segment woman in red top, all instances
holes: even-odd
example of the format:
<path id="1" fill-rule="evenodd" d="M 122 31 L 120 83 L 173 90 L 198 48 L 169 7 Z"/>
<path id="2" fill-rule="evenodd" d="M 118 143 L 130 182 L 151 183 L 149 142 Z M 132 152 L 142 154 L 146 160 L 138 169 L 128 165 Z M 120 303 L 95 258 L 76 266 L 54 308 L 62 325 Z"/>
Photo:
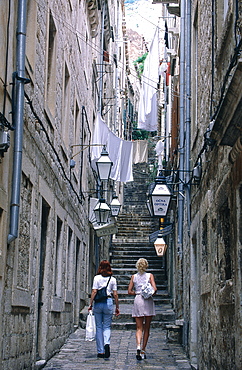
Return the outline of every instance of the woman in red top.
<path id="1" fill-rule="evenodd" d="M 116 307 L 115 314 L 117 317 L 119 314 L 119 306 L 117 288 L 117 283 L 116 279 L 112 275 L 112 271 L 110 263 L 106 260 L 102 260 L 100 264 L 97 274 L 94 278 L 93 283 L 90 304 L 88 311 L 92 310 L 92 305 L 94 300 L 94 307 L 93 312 L 95 317 L 96 329 L 96 333 L 97 357 L 104 358 L 110 358 L 110 347 L 111 325 L 113 313 L 113 302 L 112 295 L 114 298 Z M 107 293 L 108 297 L 105 301 L 99 302 L 95 302 L 94 299 L 96 295 L 98 290 L 107 286 Z"/>

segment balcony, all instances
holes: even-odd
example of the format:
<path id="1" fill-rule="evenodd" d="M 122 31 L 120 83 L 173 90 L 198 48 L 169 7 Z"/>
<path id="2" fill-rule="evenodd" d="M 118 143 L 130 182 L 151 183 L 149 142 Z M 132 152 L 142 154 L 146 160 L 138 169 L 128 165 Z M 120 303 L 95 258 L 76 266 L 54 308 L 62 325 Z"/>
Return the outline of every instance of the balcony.
<path id="1" fill-rule="evenodd" d="M 175 0 L 171 1 L 167 0 L 153 0 L 152 4 L 165 4 L 167 5 L 167 9 L 170 14 L 174 15 L 179 17 L 180 15 L 180 0 Z"/>
<path id="2" fill-rule="evenodd" d="M 211 138 L 216 140 L 220 145 L 227 145 L 233 147 L 236 141 L 241 134 L 242 128 L 242 123 L 241 119 L 242 113 L 242 59 L 240 59 L 232 77 L 226 93 L 224 97 L 218 113 L 214 122 L 210 136 Z"/>

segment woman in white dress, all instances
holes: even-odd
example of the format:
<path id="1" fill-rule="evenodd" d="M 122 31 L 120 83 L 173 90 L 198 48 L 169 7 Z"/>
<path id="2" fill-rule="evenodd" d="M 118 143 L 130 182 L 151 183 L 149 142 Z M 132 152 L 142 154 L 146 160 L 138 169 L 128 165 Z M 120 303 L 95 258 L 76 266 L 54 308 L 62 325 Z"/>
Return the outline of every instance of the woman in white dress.
<path id="1" fill-rule="evenodd" d="M 152 319 L 155 314 L 155 307 L 154 302 L 152 296 L 145 300 L 141 294 L 142 285 L 149 281 L 152 286 L 154 290 L 154 294 L 156 293 L 157 289 L 154 277 L 152 273 L 146 273 L 148 266 L 148 262 L 145 258 L 141 258 L 136 262 L 136 267 L 138 271 L 136 274 L 132 275 L 129 285 L 128 290 L 128 295 L 135 295 L 134 304 L 132 312 L 132 317 L 134 317 L 136 321 L 136 338 L 137 352 L 136 356 L 137 360 L 141 360 L 146 358 L 146 346 L 149 338 L 150 326 Z"/>

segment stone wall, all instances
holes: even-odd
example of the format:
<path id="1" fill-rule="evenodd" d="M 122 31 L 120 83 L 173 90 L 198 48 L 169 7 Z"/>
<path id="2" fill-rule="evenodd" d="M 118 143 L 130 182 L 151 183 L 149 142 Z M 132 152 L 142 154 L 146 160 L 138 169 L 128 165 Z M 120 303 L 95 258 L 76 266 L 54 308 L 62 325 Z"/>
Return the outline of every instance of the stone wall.
<path id="1" fill-rule="evenodd" d="M 44 362 L 60 349 L 68 336 L 79 323 L 79 313 L 88 300 L 88 295 L 91 291 L 92 279 L 96 272 L 98 260 L 109 257 L 110 236 L 102 238 L 96 243 L 94 231 L 89 222 L 89 198 L 95 187 L 96 183 L 90 163 L 90 145 L 94 121 L 98 106 L 98 82 L 100 78 L 100 21 L 101 13 L 93 3 L 97 30 L 90 21 L 92 14 L 88 9 L 89 3 L 77 1 L 41 1 L 28 1 L 27 16 L 26 59 L 26 76 L 30 81 L 25 87 L 24 125 L 19 234 L 16 240 L 7 245 L 7 238 L 9 227 L 9 217 L 14 131 L 11 135 L 11 144 L 8 152 L 1 158 L 0 169 L 0 326 L 1 333 L 0 348 L 0 369 L 30 369 Z M 8 83 L 15 68 L 17 4 L 12 2 L 10 21 Z M 113 59 L 104 71 L 105 95 L 110 98 L 113 93 Z M 0 10 L 2 33 L 4 37 L 0 43 L 0 48 L 4 55 L 6 51 L 7 26 L 5 17 L 8 13 L 7 4 Z M 116 2 L 109 10 L 110 24 L 114 24 L 118 6 Z M 11 86 L 7 85 L 7 111 L 11 111 Z M 111 42 L 110 54 L 114 53 L 116 46 Z M 1 81 L 4 81 L 4 69 L 0 67 Z M 107 123 L 113 119 L 113 113 L 109 111 Z M 2 101 L 4 93 L 1 82 L 0 95 Z M 72 158 L 75 162 L 75 167 L 69 166 Z M 108 49 L 109 41 L 107 36 L 106 46 Z M 104 103 L 105 110 L 110 108 Z M 119 126 L 117 131 L 124 132 Z M 6 114 L 8 119 L 12 120 L 11 116 Z M 87 145 L 86 151 L 81 147 Z"/>
<path id="2" fill-rule="evenodd" d="M 202 369 L 241 369 L 241 349 L 240 334 L 241 317 L 240 308 L 241 284 L 241 263 L 240 258 L 241 242 L 239 237 L 241 210 L 241 200 L 239 195 L 242 181 L 241 172 L 238 171 L 238 164 L 242 158 L 240 153 L 237 157 L 237 161 L 233 164 L 228 160 L 232 146 L 220 144 L 224 140 L 225 128 L 221 126 L 217 129 L 216 122 L 221 106 L 224 112 L 235 111 L 241 96 L 228 100 L 228 90 L 234 88 L 232 77 L 238 66 L 238 59 L 230 70 L 230 77 L 226 80 L 236 46 L 234 35 L 236 1 L 228 1 L 228 10 L 225 17 L 221 9 L 224 5 L 223 1 L 217 3 L 213 10 L 213 2 L 205 0 L 201 2 L 193 1 L 192 17 L 193 32 L 197 32 L 197 46 L 192 43 L 192 54 L 197 52 L 197 96 L 192 96 L 192 105 L 196 112 L 192 120 L 192 164 L 196 163 L 199 153 L 202 166 L 202 178 L 200 184 L 192 186 L 191 211 L 191 230 L 190 239 L 185 230 L 184 235 L 185 242 L 183 270 L 184 286 L 183 306 L 185 323 L 184 342 L 192 361 Z M 205 141 L 204 135 L 208 130 L 209 124 L 214 114 L 217 141 Z M 232 124 L 229 120 L 220 118 L 224 126 Z M 211 137 L 209 130 L 207 138 Z M 216 15 L 213 20 L 212 14 Z"/>

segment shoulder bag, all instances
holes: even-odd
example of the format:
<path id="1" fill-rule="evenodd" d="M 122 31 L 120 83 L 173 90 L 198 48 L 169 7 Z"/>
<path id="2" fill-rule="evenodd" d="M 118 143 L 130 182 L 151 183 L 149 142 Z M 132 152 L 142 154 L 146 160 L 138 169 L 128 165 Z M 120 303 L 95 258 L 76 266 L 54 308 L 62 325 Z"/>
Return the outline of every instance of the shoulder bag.
<path id="1" fill-rule="evenodd" d="M 141 290 L 141 294 L 144 299 L 147 299 L 151 297 L 154 293 L 154 289 L 150 283 L 149 280 L 150 274 L 147 281 L 147 282 L 143 284 Z"/>
<path id="2" fill-rule="evenodd" d="M 108 296 L 107 295 L 107 289 L 109 282 L 111 278 L 111 275 L 106 286 L 98 290 L 97 291 L 95 298 L 94 296 L 94 301 L 97 302 L 103 302 L 107 301 Z"/>

